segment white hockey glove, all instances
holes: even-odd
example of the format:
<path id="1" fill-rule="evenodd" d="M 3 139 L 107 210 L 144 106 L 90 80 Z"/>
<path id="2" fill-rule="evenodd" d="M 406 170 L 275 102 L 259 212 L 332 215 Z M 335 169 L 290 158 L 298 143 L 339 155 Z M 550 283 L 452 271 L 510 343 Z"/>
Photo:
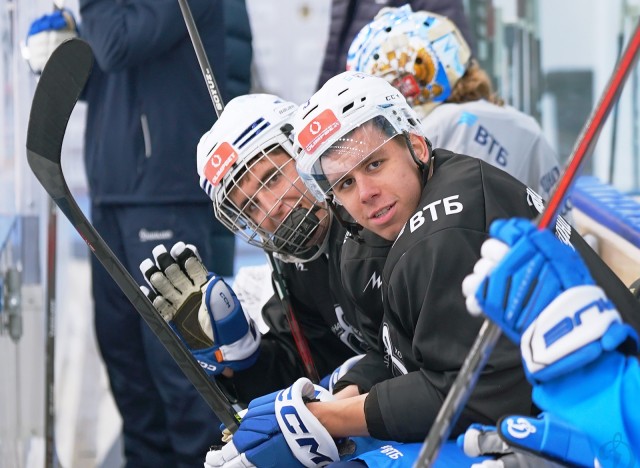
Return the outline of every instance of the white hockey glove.
<path id="1" fill-rule="evenodd" d="M 474 272 L 463 281 L 463 293 L 466 297 L 468 310 L 473 314 L 483 312 L 500 327 L 509 338 L 520 345 L 528 377 L 534 383 L 554 379 L 594 361 L 604 352 L 613 350 L 623 344 L 637 345 L 637 335 L 631 327 L 622 323 L 618 312 L 592 278 L 585 264 L 575 251 L 562 243 L 548 230 L 538 230 L 530 221 L 522 219 L 496 220 L 489 229 L 492 237 L 483 244 L 480 259 L 474 267 Z"/>
<path id="2" fill-rule="evenodd" d="M 51 14 L 42 16 L 31 23 L 27 36 L 25 46 L 23 50 L 23 55 L 34 73 L 40 74 L 53 51 L 63 42 L 73 37 L 77 37 L 77 31 L 76 22 L 70 10 L 66 9 L 57 10 Z"/>
<path id="3" fill-rule="evenodd" d="M 140 264 L 140 269 L 152 289 L 141 287 L 158 311 L 174 330 L 208 374 L 218 376 L 226 367 L 236 370 L 243 370 L 252 366 L 258 358 L 261 335 L 257 331 L 254 323 L 244 312 L 241 305 L 232 289 L 220 277 L 208 272 L 202 263 L 194 246 L 178 242 L 172 247 L 170 255 L 162 244 L 153 249 L 154 260 L 146 259 Z"/>
<path id="4" fill-rule="evenodd" d="M 501 419 L 497 427 L 478 424 L 472 424 L 465 433 L 459 436 L 457 442 L 468 457 L 490 456 L 491 459 L 472 465 L 473 467 L 492 468 L 555 468 L 569 466 L 592 467 L 595 456 L 592 451 L 588 436 L 547 413 L 543 413 L 538 418 L 522 416 L 509 416 Z"/>
<path id="5" fill-rule="evenodd" d="M 248 410 L 231 441 L 220 450 L 212 450 L 206 455 L 205 468 L 277 467 L 281 466 L 292 467 L 302 466 L 311 467 L 321 466 L 339 459 L 338 449 L 332 437 L 317 419 L 307 408 L 305 402 L 313 400 L 330 401 L 334 398 L 326 389 L 315 385 L 306 378 L 300 378 L 289 388 L 253 400 L 249 405 Z"/>

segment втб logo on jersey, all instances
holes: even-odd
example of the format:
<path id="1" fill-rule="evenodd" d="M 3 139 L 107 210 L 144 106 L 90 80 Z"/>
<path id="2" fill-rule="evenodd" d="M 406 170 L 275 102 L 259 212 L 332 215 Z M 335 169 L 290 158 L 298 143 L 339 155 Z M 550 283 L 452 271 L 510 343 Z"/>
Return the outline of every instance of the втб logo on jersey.
<path id="1" fill-rule="evenodd" d="M 440 215 L 448 216 L 462 212 L 463 208 L 463 204 L 455 200 L 459 199 L 459 195 L 453 195 L 430 203 L 425 206 L 421 210 L 417 212 L 410 218 L 408 223 L 411 233 L 412 233 L 426 222 L 423 212 L 429 213 L 432 222 L 438 221 Z"/>
<path id="2" fill-rule="evenodd" d="M 369 280 L 365 286 L 365 287 L 362 292 L 365 292 L 370 284 L 372 285 L 372 289 L 380 289 L 382 284 L 381 276 L 377 273 L 379 272 L 374 271 Z"/>

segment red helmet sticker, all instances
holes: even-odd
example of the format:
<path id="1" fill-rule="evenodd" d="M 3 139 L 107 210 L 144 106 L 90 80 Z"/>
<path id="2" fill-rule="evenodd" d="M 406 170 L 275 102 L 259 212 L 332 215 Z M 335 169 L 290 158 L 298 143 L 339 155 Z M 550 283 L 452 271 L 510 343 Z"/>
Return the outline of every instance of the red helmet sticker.
<path id="1" fill-rule="evenodd" d="M 392 85 L 400 91 L 402 95 L 408 98 L 414 98 L 420 94 L 420 87 L 415 77 L 409 74 L 404 75 L 393 80 Z"/>
<path id="2" fill-rule="evenodd" d="M 204 169 L 205 176 L 212 185 L 217 185 L 230 169 L 235 161 L 238 159 L 238 155 L 230 144 L 226 142 L 223 142 L 216 147 L 208 157 Z"/>
<path id="3" fill-rule="evenodd" d="M 307 153 L 312 154 L 323 141 L 338 130 L 342 126 L 335 115 L 330 109 L 327 109 L 322 112 L 303 129 L 299 133 L 297 138 L 300 145 L 304 148 Z"/>

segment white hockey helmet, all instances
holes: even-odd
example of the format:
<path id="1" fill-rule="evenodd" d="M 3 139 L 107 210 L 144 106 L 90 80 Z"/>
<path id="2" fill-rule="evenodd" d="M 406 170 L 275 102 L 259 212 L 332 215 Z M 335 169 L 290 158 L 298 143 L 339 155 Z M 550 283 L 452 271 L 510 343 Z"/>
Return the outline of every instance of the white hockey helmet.
<path id="1" fill-rule="evenodd" d="M 197 166 L 201 187 L 213 201 L 214 212 L 217 219 L 233 232 L 244 238 L 248 243 L 278 254 L 286 261 L 304 261 L 313 258 L 324 242 L 329 221 L 329 215 L 323 204 L 318 203 L 298 177 L 293 156 L 291 119 L 298 106 L 270 94 L 252 94 L 238 97 L 230 101 L 220 117 L 209 131 L 202 136 L 197 148 Z"/>
<path id="2" fill-rule="evenodd" d="M 318 200 L 331 199 L 333 186 L 339 181 L 332 172 L 323 165 L 322 158 L 329 155 L 343 160 L 339 172 L 344 175 L 363 161 L 378 148 L 398 135 L 416 134 L 426 138 L 421 128 L 418 116 L 398 90 L 384 79 L 357 72 L 347 71 L 332 78 L 303 105 L 298 108 L 293 120 L 295 138 L 294 148 L 298 172 L 305 183 Z M 356 137 L 352 132 L 359 129 L 359 133 Z"/>
<path id="3" fill-rule="evenodd" d="M 349 49 L 347 61 L 347 70 L 358 71 L 385 78 L 402 92 L 411 106 L 425 106 L 420 110 L 423 116 L 449 97 L 454 86 L 465 73 L 471 58 L 470 48 L 455 24 L 446 17 L 426 11 L 413 12 L 409 4 L 396 8 L 391 7 L 382 9 L 373 21 L 365 26 L 354 39 Z"/>

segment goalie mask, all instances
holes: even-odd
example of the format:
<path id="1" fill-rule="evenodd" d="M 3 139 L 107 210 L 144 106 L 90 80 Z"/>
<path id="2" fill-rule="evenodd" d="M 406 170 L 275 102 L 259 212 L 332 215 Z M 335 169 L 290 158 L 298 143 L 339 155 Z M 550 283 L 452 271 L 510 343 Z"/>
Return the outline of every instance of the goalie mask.
<path id="1" fill-rule="evenodd" d="M 416 114 L 399 91 L 383 79 L 361 73 L 346 71 L 332 78 L 303 106 L 298 109 L 294 118 L 295 148 L 298 173 L 318 200 L 333 199 L 333 188 L 345 178 L 352 169 L 361 164 L 385 144 L 398 137 L 406 143 L 409 151 L 403 153 L 415 161 L 422 170 L 426 165 L 415 156 L 409 140 L 409 133 L 425 138 Z"/>
<path id="2" fill-rule="evenodd" d="M 350 46 L 347 62 L 347 70 L 359 71 L 384 78 L 400 90 L 412 107 L 420 106 L 420 112 L 425 115 L 449 97 L 452 89 L 465 72 L 471 57 L 470 48 L 454 23 L 447 18 L 427 11 L 413 12 L 408 4 L 398 8 L 383 8 L 373 21 L 365 26 L 358 34 Z"/>
<path id="3" fill-rule="evenodd" d="M 285 261 L 307 261 L 316 257 L 324 244 L 330 220 L 328 212 L 323 205 L 315 200 L 297 174 L 292 149 L 290 120 L 298 106 L 272 95 L 255 94 L 238 97 L 229 102 L 221 116 L 211 129 L 201 139 L 198 145 L 197 160 L 200 185 L 212 200 L 216 218 L 233 232 L 241 236 L 249 243 L 277 254 Z"/>

